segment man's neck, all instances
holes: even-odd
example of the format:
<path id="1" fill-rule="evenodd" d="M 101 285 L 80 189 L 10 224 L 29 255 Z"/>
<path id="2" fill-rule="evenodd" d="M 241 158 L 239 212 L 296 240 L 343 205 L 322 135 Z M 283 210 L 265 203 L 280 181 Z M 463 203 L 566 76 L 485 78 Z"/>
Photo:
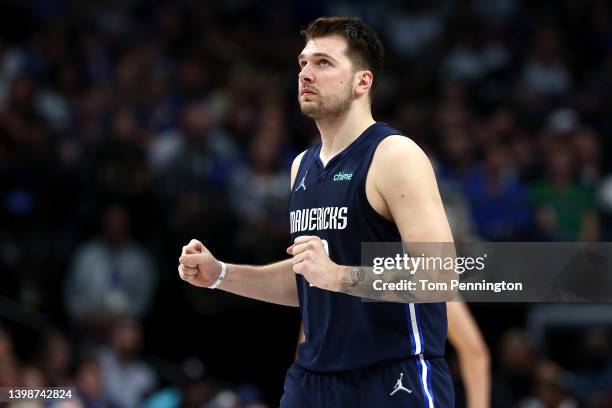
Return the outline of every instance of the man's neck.
<path id="1" fill-rule="evenodd" d="M 324 120 L 315 121 L 322 138 L 321 157 L 322 162 L 326 164 L 329 160 L 348 146 L 375 122 L 371 114 L 369 107 L 365 108 L 355 107 L 347 112 L 343 115 L 333 118 L 328 118 Z"/>

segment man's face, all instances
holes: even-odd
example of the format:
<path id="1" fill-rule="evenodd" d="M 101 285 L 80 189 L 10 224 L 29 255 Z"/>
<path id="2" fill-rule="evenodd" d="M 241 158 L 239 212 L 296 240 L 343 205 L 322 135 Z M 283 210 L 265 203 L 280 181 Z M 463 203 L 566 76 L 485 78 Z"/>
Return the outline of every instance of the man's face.
<path id="1" fill-rule="evenodd" d="M 354 97 L 353 83 L 355 76 L 355 72 L 353 64 L 346 54 L 348 45 L 344 39 L 339 36 L 334 35 L 325 37 L 317 38 L 308 41 L 298 59 L 300 70 L 298 78 L 299 85 L 298 100 L 301 109 L 304 114 L 316 120 L 340 116 L 349 110 Z"/>

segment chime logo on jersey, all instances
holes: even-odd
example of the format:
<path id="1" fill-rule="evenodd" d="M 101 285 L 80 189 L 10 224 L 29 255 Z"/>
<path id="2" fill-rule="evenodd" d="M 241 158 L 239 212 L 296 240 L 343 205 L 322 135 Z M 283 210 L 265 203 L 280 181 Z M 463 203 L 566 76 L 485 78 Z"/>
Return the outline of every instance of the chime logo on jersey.
<path id="1" fill-rule="evenodd" d="M 333 176 L 333 181 L 349 181 L 352 179 L 353 173 L 348 173 L 341 171 L 340 171 Z"/>
<path id="2" fill-rule="evenodd" d="M 348 207 L 319 207 L 317 208 L 310 208 L 292 211 L 290 213 L 290 219 L 291 233 L 313 230 L 341 230 L 347 228 L 347 221 Z"/>

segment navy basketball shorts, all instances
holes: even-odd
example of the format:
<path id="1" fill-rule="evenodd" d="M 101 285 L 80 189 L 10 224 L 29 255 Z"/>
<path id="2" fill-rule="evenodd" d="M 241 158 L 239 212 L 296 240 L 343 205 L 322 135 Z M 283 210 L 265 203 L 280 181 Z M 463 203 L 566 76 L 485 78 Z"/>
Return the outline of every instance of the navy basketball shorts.
<path id="1" fill-rule="evenodd" d="M 280 404 L 281 408 L 384 408 L 388 407 L 451 408 L 455 406 L 452 380 L 444 358 L 426 359 L 417 357 L 414 358 L 382 363 L 369 367 L 342 372 L 327 373 L 308 371 L 294 364 L 287 372 L 284 385 L 284 392 Z"/>

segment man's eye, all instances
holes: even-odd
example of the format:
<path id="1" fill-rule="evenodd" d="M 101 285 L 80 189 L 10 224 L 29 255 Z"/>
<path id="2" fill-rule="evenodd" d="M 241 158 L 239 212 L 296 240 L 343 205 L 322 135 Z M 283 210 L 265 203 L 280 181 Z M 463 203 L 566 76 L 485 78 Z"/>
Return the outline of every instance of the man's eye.
<path id="1" fill-rule="evenodd" d="M 329 61 L 325 59 L 321 59 L 319 63 L 321 64 L 319 65 L 323 65 L 325 66 L 329 65 Z"/>

